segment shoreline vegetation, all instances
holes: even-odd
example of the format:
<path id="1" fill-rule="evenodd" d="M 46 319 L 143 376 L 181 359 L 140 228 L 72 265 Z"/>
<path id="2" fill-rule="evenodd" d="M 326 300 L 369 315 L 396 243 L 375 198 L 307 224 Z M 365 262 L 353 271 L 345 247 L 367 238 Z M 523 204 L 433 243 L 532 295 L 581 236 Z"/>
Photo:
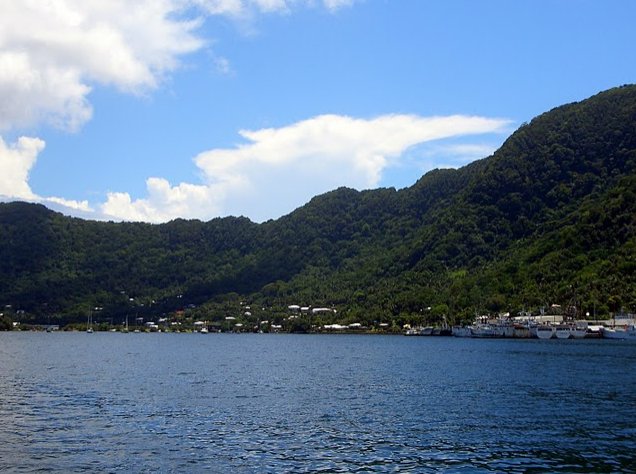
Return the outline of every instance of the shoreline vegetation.
<path id="1" fill-rule="evenodd" d="M 534 317 L 555 310 L 565 321 L 600 320 L 636 310 L 636 84 L 607 90 L 581 102 L 559 106 L 517 129 L 494 154 L 458 169 L 431 170 L 410 187 L 358 191 L 344 187 L 313 198 L 309 203 L 278 219 L 257 224 L 244 217 L 217 218 L 207 222 L 179 219 L 158 226 L 137 222 L 97 222 L 68 217 L 31 202 L 0 203 L 0 328 L 10 329 L 13 324 L 81 328 L 91 320 L 95 330 L 123 327 L 127 317 L 130 328 L 195 330 L 197 321 L 212 331 L 315 332 L 319 327 L 332 332 L 348 330 L 400 333 L 410 328 L 468 326 L 473 323 L 532 311 Z"/>
<path id="2" fill-rule="evenodd" d="M 185 314 L 176 315 L 172 318 L 158 318 L 148 321 L 141 317 L 135 318 L 134 323 L 129 325 L 127 320 L 121 324 L 96 320 L 91 316 L 86 323 L 72 323 L 62 326 L 55 324 L 33 324 L 17 322 L 7 323 L 7 317 L 3 315 L 3 324 L 0 330 L 8 331 L 57 332 L 65 332 L 166 333 L 201 333 L 264 334 L 268 333 L 285 334 L 347 334 L 376 335 L 437 336 L 473 337 L 478 338 L 537 338 L 537 328 L 551 328 L 555 334 L 559 330 L 569 330 L 568 336 L 558 338 L 572 338 L 576 328 L 583 331 L 575 338 L 602 338 L 606 329 L 626 330 L 636 324 L 636 315 L 629 313 L 612 314 L 610 318 L 600 319 L 583 319 L 575 320 L 561 314 L 533 314 L 529 312 L 523 312 L 514 317 L 509 314 L 500 314 L 495 317 L 479 316 L 468 324 L 451 326 L 445 323 L 441 325 L 427 325 L 420 317 L 420 323 L 374 322 L 372 326 L 367 326 L 360 323 L 340 324 L 312 324 L 308 309 L 303 307 L 304 313 L 299 311 L 300 307 L 290 305 L 293 313 L 279 321 L 254 320 L 249 306 L 244 307 L 244 318 L 227 316 L 223 321 L 207 321 L 195 320 Z M 323 308 L 318 313 L 336 313 L 336 311 Z"/>

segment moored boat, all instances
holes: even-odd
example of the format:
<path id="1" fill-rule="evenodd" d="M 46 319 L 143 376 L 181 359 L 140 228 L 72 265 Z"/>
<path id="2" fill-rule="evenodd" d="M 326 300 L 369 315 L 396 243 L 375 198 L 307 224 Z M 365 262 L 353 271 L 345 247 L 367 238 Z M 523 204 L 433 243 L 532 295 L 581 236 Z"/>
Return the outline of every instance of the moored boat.
<path id="1" fill-rule="evenodd" d="M 630 325 L 623 329 L 614 328 L 610 328 L 604 327 L 602 330 L 602 334 L 603 338 L 622 340 L 636 341 L 636 325 Z"/>
<path id="2" fill-rule="evenodd" d="M 452 335 L 456 337 L 471 337 L 472 335 L 471 331 L 471 327 L 465 326 L 453 326 L 452 331 Z"/>
<path id="3" fill-rule="evenodd" d="M 567 324 L 560 324 L 555 327 L 555 334 L 558 339 L 569 339 L 572 335 L 572 331 L 573 327 L 571 325 Z"/>
<path id="4" fill-rule="evenodd" d="M 575 339 L 580 339 L 584 338 L 588 336 L 588 325 L 587 321 L 576 321 L 575 325 L 574 326 L 571 330 L 572 337 Z"/>
<path id="5" fill-rule="evenodd" d="M 488 324 L 478 324 L 472 327 L 471 332 L 473 337 L 481 338 L 485 338 L 502 337 L 503 333 L 496 326 Z"/>
<path id="6" fill-rule="evenodd" d="M 410 327 L 406 329 L 404 333 L 405 336 L 418 336 L 419 334 L 419 328 L 412 328 Z"/>
<path id="7" fill-rule="evenodd" d="M 554 327 L 550 325 L 546 324 L 541 324 L 543 325 L 538 325 L 535 329 L 535 333 L 538 338 L 541 339 L 549 339 L 553 337 L 555 333 L 556 332 Z"/>
<path id="8" fill-rule="evenodd" d="M 404 335 L 409 336 L 428 336 L 432 335 L 432 332 L 433 328 L 431 327 L 426 327 L 416 326 L 414 327 L 408 327 L 404 333 Z"/>
<path id="9" fill-rule="evenodd" d="M 502 337 L 508 338 L 515 337 L 515 326 L 512 322 L 508 321 L 502 321 L 496 325 L 497 329 L 500 334 L 501 338 Z"/>
<path id="10" fill-rule="evenodd" d="M 513 336 L 511 337 L 518 338 L 529 338 L 533 336 L 533 327 L 530 322 L 526 322 L 526 324 L 515 324 L 513 327 Z"/>

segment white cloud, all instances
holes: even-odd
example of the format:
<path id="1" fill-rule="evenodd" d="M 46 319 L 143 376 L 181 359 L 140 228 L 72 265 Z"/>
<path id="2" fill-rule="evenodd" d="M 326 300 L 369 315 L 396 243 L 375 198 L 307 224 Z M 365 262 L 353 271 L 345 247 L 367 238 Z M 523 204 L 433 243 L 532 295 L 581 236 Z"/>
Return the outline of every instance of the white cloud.
<path id="1" fill-rule="evenodd" d="M 0 2 L 0 130 L 12 130 L 45 124 L 69 131 L 77 131 L 91 118 L 93 112 L 88 95 L 96 85 L 112 86 L 126 93 L 143 94 L 159 86 L 164 77 L 179 67 L 182 56 L 200 49 L 207 43 L 197 35 L 197 29 L 206 15 L 224 15 L 237 18 L 249 18 L 255 13 L 285 13 L 296 7 L 320 5 L 332 12 L 350 4 L 352 0 L 139 0 L 132 2 L 125 0 L 13 0 Z M 173 187 L 165 180 L 150 178 L 147 183 L 149 198 L 133 201 L 126 194 L 111 193 L 103 207 L 104 211 L 125 218 L 157 221 L 179 216 L 213 215 L 223 210 L 221 203 L 227 202 L 242 182 L 247 183 L 251 180 L 237 171 L 235 180 L 226 173 L 221 177 L 223 183 L 215 186 L 210 184 L 196 185 L 184 183 Z M 8 145 L 0 138 L 0 196 L 39 201 L 85 213 L 92 211 L 87 201 L 76 201 L 58 197 L 40 197 L 29 186 L 28 175 L 45 143 L 38 138 L 21 137 L 16 144 Z M 229 74 L 233 71 L 227 58 L 218 57 L 215 64 L 219 72 Z"/>
<path id="2" fill-rule="evenodd" d="M 333 12 L 344 7 L 348 7 L 352 5 L 357 0 L 323 0 L 325 7 L 329 10 Z"/>
<path id="3" fill-rule="evenodd" d="M 0 3 L 0 107 L 0 127 L 4 129 L 35 125 L 43 121 L 64 129 L 76 130 L 91 117 L 92 110 L 87 98 L 93 84 L 110 85 L 127 92 L 140 93 L 155 88 L 163 76 L 178 67 L 178 56 L 198 50 L 204 43 L 193 34 L 197 22 L 175 19 L 183 8 L 182 2 L 175 0 L 139 0 L 133 3 L 126 0 L 52 0 L 44 2 L 36 0 L 13 0 Z"/>
<path id="4" fill-rule="evenodd" d="M 79 211 L 83 213 L 92 213 L 93 209 L 89 205 L 88 201 L 84 200 L 83 201 L 69 200 L 64 198 L 56 197 L 47 197 L 45 198 L 40 198 L 39 201 L 43 203 L 52 207 L 60 208 L 64 211 L 70 212 Z"/>
<path id="5" fill-rule="evenodd" d="M 45 146 L 45 142 L 37 138 L 24 137 L 20 137 L 16 143 L 8 145 L 0 137 L 0 195 L 8 197 L 32 200 L 36 198 L 29 185 L 28 181 L 29 173 L 36 161 L 39 153 Z"/>
<path id="6" fill-rule="evenodd" d="M 15 143 L 7 145 L 0 136 L 0 198 L 4 201 L 17 199 L 41 203 L 73 213 L 74 211 L 91 212 L 92 210 L 87 201 L 77 201 L 56 197 L 40 197 L 32 191 L 29 184 L 29 174 L 36 162 L 39 154 L 45 147 L 45 143 L 42 139 L 22 136 Z"/>
<path id="7" fill-rule="evenodd" d="M 85 98 L 91 88 L 82 84 L 76 70 L 36 66 L 29 55 L 23 52 L 0 52 L 0 130 L 36 124 L 42 120 L 61 128 L 76 130 L 92 116 L 92 108 Z"/>
<path id="8" fill-rule="evenodd" d="M 128 193 L 118 192 L 108 193 L 107 202 L 100 207 L 103 217 L 119 220 L 142 221 L 155 223 L 168 221 L 177 217 L 186 218 L 209 218 L 215 216 L 220 212 L 214 196 L 214 187 L 184 183 L 172 188 L 167 180 L 160 178 L 149 178 L 146 182 L 148 197 L 144 199 L 132 200 Z"/>
<path id="9" fill-rule="evenodd" d="M 252 12 L 269 13 L 283 13 L 291 11 L 294 7 L 302 5 L 312 6 L 316 4 L 322 5 L 331 12 L 334 12 L 345 7 L 351 6 L 356 0 L 324 0 L 320 1 L 312 0 L 191 0 L 191 3 L 201 8 L 209 14 L 216 15 L 226 15 L 236 17 L 242 17 L 249 16 Z"/>
<path id="10" fill-rule="evenodd" d="M 237 18 L 248 18 L 255 13 L 286 12 L 299 5 L 313 5 L 315 0 L 136 0 L 132 2 L 128 0 L 6 0 L 0 2 L 0 130 L 24 127 L 45 123 L 76 132 L 92 115 L 92 109 L 87 97 L 94 85 L 108 85 L 125 92 L 139 94 L 157 88 L 164 76 L 178 68 L 182 56 L 200 49 L 207 43 L 197 35 L 197 29 L 207 15 L 224 15 Z M 322 5 L 331 12 L 350 4 L 351 0 L 323 0 Z M 229 72 L 229 62 L 222 58 L 216 63 L 221 71 Z"/>
<path id="11" fill-rule="evenodd" d="M 243 0 L 191 0 L 192 5 L 199 7 L 208 14 L 213 15 L 218 15 L 239 16 L 245 12 L 246 3 L 250 3 Z"/>
<path id="12" fill-rule="evenodd" d="M 505 120 L 466 116 L 422 117 L 411 115 L 388 115 L 368 120 L 336 115 L 322 115 L 284 127 L 239 132 L 247 142 L 231 149 L 215 149 L 200 154 L 194 159 L 205 181 L 200 185 L 182 184 L 172 187 L 163 179 L 152 178 L 147 181 L 148 197 L 134 201 L 127 193 L 112 193 L 102 208 L 105 213 L 115 218 L 161 222 L 178 217 L 195 217 L 206 219 L 220 215 L 245 215 L 257 221 L 278 217 L 307 202 L 311 197 L 341 186 L 363 189 L 376 187 L 387 168 L 398 163 L 405 151 L 416 145 L 445 138 L 502 131 L 509 122 Z"/>
<path id="13" fill-rule="evenodd" d="M 417 154 L 423 170 L 430 168 L 431 163 L 440 168 L 457 168 L 469 163 L 477 159 L 489 156 L 495 152 L 497 147 L 491 144 L 479 143 L 468 143 L 450 144 L 430 143 L 421 148 Z"/>
<path id="14" fill-rule="evenodd" d="M 179 66 L 179 56 L 198 50 L 204 43 L 193 34 L 198 22 L 178 18 L 189 7 L 181 0 L 138 0 L 133 3 L 126 0 L 48 0 L 14 0 L 0 2 L 0 131 L 47 124 L 69 131 L 76 131 L 92 117 L 92 109 L 88 96 L 94 84 L 111 85 L 124 92 L 139 94 L 157 87 L 165 75 Z M 85 212 L 91 211 L 87 201 L 76 201 L 58 197 L 42 197 L 33 192 L 27 178 L 45 144 L 40 138 L 21 137 L 15 144 L 7 145 L 0 137 L 0 194 L 6 199 L 22 199 L 50 204 L 55 207 Z"/>

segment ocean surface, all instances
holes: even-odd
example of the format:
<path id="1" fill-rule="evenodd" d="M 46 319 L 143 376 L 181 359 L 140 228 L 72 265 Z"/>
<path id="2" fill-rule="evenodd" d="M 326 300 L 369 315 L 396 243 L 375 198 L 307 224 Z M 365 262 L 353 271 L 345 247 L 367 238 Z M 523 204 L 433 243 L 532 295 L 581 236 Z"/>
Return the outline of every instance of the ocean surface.
<path id="1" fill-rule="evenodd" d="M 13 333 L 0 333 L 0 471 L 107 472 L 322 472 L 636 472 L 636 344 L 603 340 L 485 340 L 404 336 L 63 333 Z"/>

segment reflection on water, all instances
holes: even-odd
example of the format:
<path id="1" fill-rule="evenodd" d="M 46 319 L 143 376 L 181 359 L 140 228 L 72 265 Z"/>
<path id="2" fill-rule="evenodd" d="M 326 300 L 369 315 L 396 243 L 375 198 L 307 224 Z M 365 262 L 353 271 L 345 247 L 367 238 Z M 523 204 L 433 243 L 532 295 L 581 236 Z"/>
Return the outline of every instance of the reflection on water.
<path id="1" fill-rule="evenodd" d="M 636 345 L 610 341 L 558 341 L 486 340 L 374 336 L 230 335 L 222 334 L 0 333 L 0 470 L 238 472 L 421 472 L 442 470 L 447 472 L 630 471 L 636 464 Z"/>

